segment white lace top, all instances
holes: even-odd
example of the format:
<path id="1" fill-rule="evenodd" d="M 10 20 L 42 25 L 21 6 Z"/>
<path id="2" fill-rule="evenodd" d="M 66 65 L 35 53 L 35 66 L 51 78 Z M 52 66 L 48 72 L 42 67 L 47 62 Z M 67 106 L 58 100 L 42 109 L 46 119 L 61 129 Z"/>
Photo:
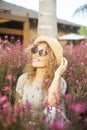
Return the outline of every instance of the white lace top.
<path id="1" fill-rule="evenodd" d="M 17 86 L 16 85 L 16 90 L 22 98 L 22 102 L 24 105 L 27 101 L 31 103 L 33 105 L 31 106 L 37 108 L 42 104 L 43 100 L 43 95 L 41 87 L 41 82 L 39 82 L 35 80 L 34 80 L 32 84 L 30 84 L 27 78 L 27 73 L 25 73 L 21 75 L 18 79 Z M 62 78 L 61 77 L 61 81 L 60 88 L 63 95 L 65 94 L 67 87 L 65 80 Z"/>

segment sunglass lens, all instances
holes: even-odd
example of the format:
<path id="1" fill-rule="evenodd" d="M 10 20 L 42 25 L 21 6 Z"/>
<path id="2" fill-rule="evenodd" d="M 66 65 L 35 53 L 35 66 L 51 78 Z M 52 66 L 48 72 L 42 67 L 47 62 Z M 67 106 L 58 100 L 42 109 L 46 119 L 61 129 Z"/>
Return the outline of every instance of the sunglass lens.
<path id="1" fill-rule="evenodd" d="M 43 49 L 41 50 L 39 50 L 39 55 L 42 56 L 44 52 L 43 53 Z"/>
<path id="2" fill-rule="evenodd" d="M 34 54 L 38 52 L 37 48 L 35 47 L 31 48 L 32 55 L 33 54 Z"/>

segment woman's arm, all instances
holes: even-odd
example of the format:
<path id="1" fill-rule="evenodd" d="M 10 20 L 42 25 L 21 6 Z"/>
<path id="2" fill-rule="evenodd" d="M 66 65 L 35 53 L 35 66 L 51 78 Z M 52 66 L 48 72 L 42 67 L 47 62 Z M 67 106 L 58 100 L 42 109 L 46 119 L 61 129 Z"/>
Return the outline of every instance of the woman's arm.
<path id="1" fill-rule="evenodd" d="M 61 62 L 61 64 L 58 68 L 55 73 L 54 78 L 50 87 L 48 91 L 48 95 L 47 100 L 49 106 L 54 106 L 58 105 L 59 101 L 60 103 L 61 97 L 61 90 L 59 90 L 60 84 L 60 79 L 63 73 L 66 71 L 68 62 L 67 61 L 64 57 Z"/>
<path id="2" fill-rule="evenodd" d="M 15 105 L 20 105 L 22 107 L 23 106 L 22 103 L 22 98 L 18 92 L 16 92 L 15 97 Z"/>
<path id="3" fill-rule="evenodd" d="M 21 107 L 22 105 L 22 101 L 23 87 L 26 80 L 26 74 L 27 73 L 23 74 L 19 77 L 17 82 L 16 89 L 15 100 L 15 104 L 17 105 L 18 103 Z"/>

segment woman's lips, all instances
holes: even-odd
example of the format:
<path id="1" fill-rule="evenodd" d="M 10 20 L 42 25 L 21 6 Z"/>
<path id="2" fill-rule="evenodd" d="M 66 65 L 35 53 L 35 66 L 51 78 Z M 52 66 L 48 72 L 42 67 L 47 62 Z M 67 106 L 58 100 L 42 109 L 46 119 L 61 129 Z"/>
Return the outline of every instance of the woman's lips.
<path id="1" fill-rule="evenodd" d="M 41 61 L 39 59 L 35 58 L 34 57 L 33 61 L 36 62 Z"/>

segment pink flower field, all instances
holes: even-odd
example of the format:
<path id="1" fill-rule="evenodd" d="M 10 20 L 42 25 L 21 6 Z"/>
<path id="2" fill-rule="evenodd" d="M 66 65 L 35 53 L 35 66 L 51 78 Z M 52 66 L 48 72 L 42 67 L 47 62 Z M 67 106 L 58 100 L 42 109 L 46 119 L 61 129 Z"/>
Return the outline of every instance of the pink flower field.
<path id="1" fill-rule="evenodd" d="M 14 108 L 15 96 L 15 89 L 18 77 L 23 73 L 23 71 L 25 64 L 27 60 L 27 55 L 25 50 L 26 46 L 22 45 L 20 41 L 20 40 L 14 42 L 14 45 L 12 41 L 10 42 L 8 41 L 8 37 L 4 37 L 6 38 L 4 40 L 0 39 L 0 130 L 27 130 L 31 129 L 32 130 L 46 130 L 46 125 L 45 127 L 46 122 L 45 118 L 42 113 L 42 110 L 37 110 L 38 118 L 34 118 L 32 119 L 30 114 L 29 112 L 32 106 L 30 103 L 26 104 L 23 111 L 20 106 L 15 106 Z M 81 44 L 73 46 L 67 45 L 64 48 L 64 56 L 67 58 L 68 62 L 68 67 L 66 73 L 63 75 L 66 80 L 68 88 L 66 95 L 64 97 L 66 105 L 66 109 L 68 118 L 70 121 L 72 127 L 68 128 L 68 130 L 86 130 L 87 128 L 87 43 L 83 44 Z M 61 121 L 56 121 L 49 130 L 64 130 L 66 129 L 64 125 Z M 32 128 L 32 124 L 30 128 L 30 126 L 28 122 L 30 122 L 30 121 L 34 122 Z M 41 86 L 37 86 L 37 91 L 39 91 L 40 87 Z M 46 79 L 45 82 L 49 82 L 49 79 Z"/>

